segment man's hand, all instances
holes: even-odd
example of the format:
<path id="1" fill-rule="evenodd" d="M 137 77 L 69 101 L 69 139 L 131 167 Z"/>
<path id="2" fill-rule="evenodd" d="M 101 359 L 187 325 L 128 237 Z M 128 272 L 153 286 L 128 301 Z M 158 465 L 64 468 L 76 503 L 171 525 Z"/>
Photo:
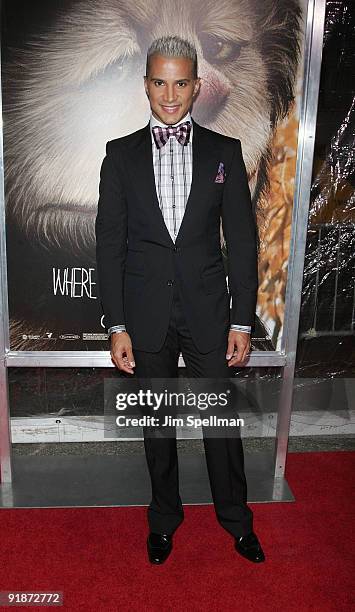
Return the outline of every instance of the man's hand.
<path id="1" fill-rule="evenodd" d="M 243 365 L 247 358 L 251 346 L 250 339 L 250 333 L 230 330 L 228 338 L 228 344 L 226 356 L 226 359 L 229 360 L 228 367 L 235 366 L 239 364 Z"/>
<path id="2" fill-rule="evenodd" d="M 133 353 L 132 348 L 131 338 L 127 332 L 123 332 L 117 333 L 113 332 L 111 336 L 111 358 L 113 362 L 117 367 L 120 370 L 130 374 L 134 374 L 133 368 L 135 365 Z"/>

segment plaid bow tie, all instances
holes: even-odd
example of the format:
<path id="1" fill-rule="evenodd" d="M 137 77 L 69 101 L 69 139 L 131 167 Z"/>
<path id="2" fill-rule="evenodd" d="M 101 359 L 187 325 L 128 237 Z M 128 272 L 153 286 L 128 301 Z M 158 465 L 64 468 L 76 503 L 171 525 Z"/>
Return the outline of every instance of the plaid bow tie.
<path id="1" fill-rule="evenodd" d="M 162 127 L 160 126 L 154 126 L 152 130 L 155 143 L 158 149 L 164 146 L 172 135 L 176 137 L 177 141 L 182 145 L 187 145 L 190 139 L 191 125 L 191 121 L 187 121 L 175 126 Z"/>

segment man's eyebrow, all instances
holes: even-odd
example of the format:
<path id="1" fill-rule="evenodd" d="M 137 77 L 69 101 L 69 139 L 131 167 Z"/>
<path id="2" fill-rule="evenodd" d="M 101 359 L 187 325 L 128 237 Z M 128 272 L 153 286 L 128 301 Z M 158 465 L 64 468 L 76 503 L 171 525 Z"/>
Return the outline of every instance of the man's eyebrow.
<path id="1" fill-rule="evenodd" d="M 182 78 L 174 81 L 175 83 L 185 81 L 185 82 L 189 82 L 192 80 L 189 78 Z M 158 80 L 159 81 L 163 81 L 164 83 L 164 79 L 157 77 L 150 77 L 150 81 Z"/>

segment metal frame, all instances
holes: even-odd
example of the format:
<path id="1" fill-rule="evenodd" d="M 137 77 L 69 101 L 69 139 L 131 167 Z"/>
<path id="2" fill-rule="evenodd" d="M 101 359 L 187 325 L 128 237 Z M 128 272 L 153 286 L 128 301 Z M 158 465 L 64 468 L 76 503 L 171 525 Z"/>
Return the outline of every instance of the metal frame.
<path id="1" fill-rule="evenodd" d="M 287 280 L 284 325 L 280 351 L 253 351 L 247 367 L 283 367 L 283 380 L 279 403 L 278 419 L 274 455 L 275 469 L 274 476 L 281 484 L 285 469 L 292 403 L 294 370 L 297 344 L 305 247 L 306 239 L 317 111 L 326 0 L 308 0 L 305 29 L 302 100 L 300 113 L 295 188 L 292 218 L 292 231 Z M 12 366 L 49 367 L 114 367 L 108 351 L 59 351 L 53 352 L 41 351 L 11 351 L 9 345 L 9 323 L 7 279 L 3 152 L 3 133 L 0 129 L 0 213 L 1 217 L 0 240 L 1 265 L 0 270 L 0 298 L 2 317 L 0 328 L 0 349 L 1 353 L 0 372 L 0 483 L 12 483 L 10 416 L 8 390 L 7 368 Z M 0 90 L 0 109 L 2 117 L 2 99 Z"/>
<path id="2" fill-rule="evenodd" d="M 291 230 L 292 228 L 286 290 L 284 327 L 281 345 L 281 353 L 285 355 L 286 359 L 283 369 L 283 382 L 280 394 L 275 446 L 275 478 L 283 477 L 285 471 L 288 441 L 292 406 L 293 384 L 298 336 L 302 284 L 309 209 L 309 199 L 311 186 L 318 100 L 322 55 L 326 0 L 309 0 L 306 19 L 302 98 L 300 114 L 294 200 Z"/>

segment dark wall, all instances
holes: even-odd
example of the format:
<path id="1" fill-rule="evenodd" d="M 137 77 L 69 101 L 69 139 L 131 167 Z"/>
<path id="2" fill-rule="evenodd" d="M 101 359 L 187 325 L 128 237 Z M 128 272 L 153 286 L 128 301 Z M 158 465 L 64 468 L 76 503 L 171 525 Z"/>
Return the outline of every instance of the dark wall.
<path id="1" fill-rule="evenodd" d="M 355 234 L 354 174 L 355 148 L 354 96 L 355 90 L 354 68 L 355 64 L 355 3 L 331 0 L 327 2 L 315 146 L 307 244 L 306 250 L 297 360 L 297 372 L 299 376 L 330 376 L 353 377 L 355 372 L 354 310 Z"/>

